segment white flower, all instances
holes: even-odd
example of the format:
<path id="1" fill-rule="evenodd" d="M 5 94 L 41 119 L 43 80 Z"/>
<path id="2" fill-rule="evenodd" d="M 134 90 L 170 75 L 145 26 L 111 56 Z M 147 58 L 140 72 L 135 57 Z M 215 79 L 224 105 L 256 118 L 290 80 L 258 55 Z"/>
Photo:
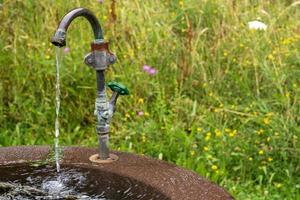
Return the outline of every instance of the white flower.
<path id="1" fill-rule="evenodd" d="M 267 29 L 267 25 L 265 23 L 258 21 L 252 21 L 248 22 L 248 27 L 249 29 L 260 30 L 265 30 Z"/>

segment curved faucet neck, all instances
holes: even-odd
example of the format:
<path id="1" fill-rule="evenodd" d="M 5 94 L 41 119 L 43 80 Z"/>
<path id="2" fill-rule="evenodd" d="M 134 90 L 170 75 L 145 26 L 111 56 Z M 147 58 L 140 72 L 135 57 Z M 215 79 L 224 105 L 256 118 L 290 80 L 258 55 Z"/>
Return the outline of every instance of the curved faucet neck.
<path id="1" fill-rule="evenodd" d="M 67 13 L 62 19 L 59 24 L 55 34 L 52 39 L 51 42 L 56 46 L 62 47 L 66 45 L 66 36 L 67 30 L 72 21 L 76 18 L 82 16 L 86 18 L 89 22 L 92 27 L 95 39 L 98 40 L 103 40 L 103 36 L 102 29 L 97 19 L 93 13 L 87 9 L 83 8 L 75 8 Z"/>

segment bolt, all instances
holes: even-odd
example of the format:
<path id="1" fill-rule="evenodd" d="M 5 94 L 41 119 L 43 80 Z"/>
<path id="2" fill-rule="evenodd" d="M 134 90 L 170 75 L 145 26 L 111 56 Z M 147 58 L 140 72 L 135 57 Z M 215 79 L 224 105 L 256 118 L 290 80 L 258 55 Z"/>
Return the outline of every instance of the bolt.
<path id="1" fill-rule="evenodd" d="M 88 58 L 87 61 L 90 65 L 91 64 L 93 63 L 93 59 L 92 58 Z"/>
<path id="2" fill-rule="evenodd" d="M 111 55 L 109 58 L 109 62 L 112 63 L 114 63 L 116 59 L 114 55 Z"/>

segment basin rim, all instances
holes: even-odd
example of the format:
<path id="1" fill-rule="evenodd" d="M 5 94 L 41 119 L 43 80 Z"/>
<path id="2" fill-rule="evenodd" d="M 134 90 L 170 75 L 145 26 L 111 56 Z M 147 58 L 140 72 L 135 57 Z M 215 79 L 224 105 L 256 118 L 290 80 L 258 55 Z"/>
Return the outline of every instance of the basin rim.
<path id="1" fill-rule="evenodd" d="M 222 188 L 191 171 L 167 162 L 131 153 L 116 151 L 111 151 L 118 156 L 119 160 L 115 162 L 103 164 L 98 164 L 92 163 L 89 159 L 90 156 L 97 153 L 97 149 L 93 148 L 73 146 L 63 147 L 63 153 L 62 164 L 71 164 L 75 166 L 87 168 L 98 169 L 105 172 L 112 173 L 137 180 L 156 189 L 166 196 L 169 199 L 176 200 L 180 199 L 191 200 L 229 200 L 234 198 Z M 0 165 L 31 162 L 35 161 L 46 160 L 52 154 L 53 150 L 51 146 L 13 146 L 11 147 L 0 147 Z"/>

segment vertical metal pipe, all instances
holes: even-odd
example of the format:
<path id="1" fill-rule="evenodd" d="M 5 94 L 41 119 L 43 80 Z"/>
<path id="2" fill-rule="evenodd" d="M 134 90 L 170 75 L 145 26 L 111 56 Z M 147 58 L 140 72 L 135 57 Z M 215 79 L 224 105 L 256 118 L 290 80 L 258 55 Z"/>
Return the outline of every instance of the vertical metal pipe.
<path id="1" fill-rule="evenodd" d="M 109 108 L 103 108 L 102 106 L 106 104 L 107 104 L 105 89 L 105 79 L 104 70 L 98 70 L 96 71 L 97 89 L 97 94 L 96 107 L 96 111 L 104 112 Z M 109 135 L 108 128 L 104 133 L 102 128 L 101 131 L 97 131 L 99 144 L 99 156 L 101 160 L 104 160 L 109 158 Z M 98 110 L 97 102 L 100 103 L 101 107 L 102 107 L 101 110 Z M 96 125 L 99 126 L 103 127 L 103 122 L 101 118 L 101 123 Z M 98 123 L 99 123 L 99 116 L 98 117 Z M 99 113 L 97 114 L 98 116 L 99 114 Z M 100 116 L 102 114 L 101 112 Z M 106 124 L 104 125 L 105 127 L 106 125 Z"/>
<path id="2" fill-rule="evenodd" d="M 104 70 L 99 70 L 97 71 L 96 72 L 97 89 L 97 95 L 102 94 L 104 91 L 105 93 L 105 79 Z"/>
<path id="3" fill-rule="evenodd" d="M 109 158 L 109 135 L 108 133 L 103 135 L 98 135 L 99 147 L 99 157 L 101 160 L 105 160 Z"/>

